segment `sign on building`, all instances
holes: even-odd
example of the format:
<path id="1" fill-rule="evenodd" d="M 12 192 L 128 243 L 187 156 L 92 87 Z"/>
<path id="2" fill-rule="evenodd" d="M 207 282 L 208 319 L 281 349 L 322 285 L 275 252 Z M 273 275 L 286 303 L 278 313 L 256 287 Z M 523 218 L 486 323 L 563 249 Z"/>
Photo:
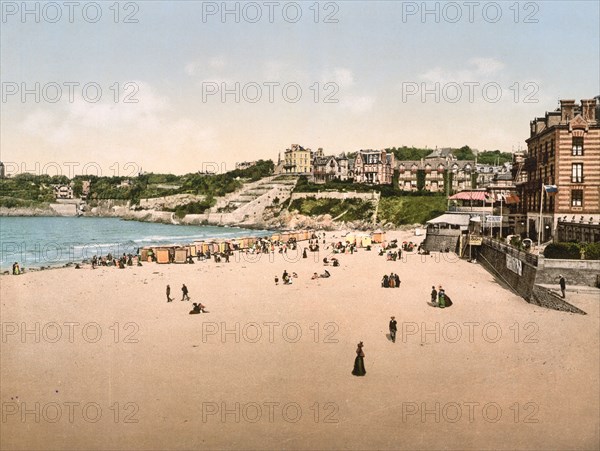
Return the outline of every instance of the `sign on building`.
<path id="1" fill-rule="evenodd" d="M 508 255 L 506 255 L 506 267 L 511 271 L 519 275 L 520 277 L 522 274 L 522 262 L 518 259 L 512 256 Z"/>
<path id="2" fill-rule="evenodd" d="M 481 246 L 482 244 L 483 238 L 480 236 L 470 235 L 469 238 L 469 245 L 477 246 Z"/>
<path id="3" fill-rule="evenodd" d="M 502 221 L 502 216 L 497 216 L 490 215 L 486 216 L 486 222 L 489 223 L 501 223 Z"/>

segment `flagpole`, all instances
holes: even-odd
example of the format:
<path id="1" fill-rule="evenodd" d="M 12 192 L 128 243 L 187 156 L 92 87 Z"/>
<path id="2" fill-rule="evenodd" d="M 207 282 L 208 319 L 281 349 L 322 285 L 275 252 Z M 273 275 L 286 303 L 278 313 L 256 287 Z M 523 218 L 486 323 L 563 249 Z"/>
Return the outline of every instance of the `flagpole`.
<path id="1" fill-rule="evenodd" d="M 501 193 L 500 198 L 500 223 L 499 238 L 502 239 L 502 235 L 503 217 L 503 196 Z"/>
<path id="2" fill-rule="evenodd" d="M 543 206 L 544 188 L 544 184 L 543 182 L 541 187 L 540 206 L 539 222 L 538 231 L 538 246 L 537 253 L 539 257 L 540 247 L 541 234 L 542 226 L 542 216 Z"/>

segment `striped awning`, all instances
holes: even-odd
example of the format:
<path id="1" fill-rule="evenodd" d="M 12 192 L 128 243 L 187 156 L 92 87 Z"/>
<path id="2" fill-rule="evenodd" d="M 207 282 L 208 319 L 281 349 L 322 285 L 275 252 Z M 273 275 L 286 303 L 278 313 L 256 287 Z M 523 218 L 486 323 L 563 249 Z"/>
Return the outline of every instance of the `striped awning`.
<path id="1" fill-rule="evenodd" d="M 448 198 L 451 200 L 476 200 L 488 202 L 490 201 L 488 198 L 487 193 L 483 191 L 463 191 L 453 195 Z"/>

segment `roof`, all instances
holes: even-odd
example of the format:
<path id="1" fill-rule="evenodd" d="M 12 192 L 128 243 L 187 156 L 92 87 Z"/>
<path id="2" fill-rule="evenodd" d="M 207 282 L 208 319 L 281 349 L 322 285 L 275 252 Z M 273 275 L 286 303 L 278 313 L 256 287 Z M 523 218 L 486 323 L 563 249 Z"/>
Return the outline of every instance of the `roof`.
<path id="1" fill-rule="evenodd" d="M 473 200 L 488 201 L 488 197 L 486 192 L 482 191 L 463 191 L 449 197 L 449 200 Z"/>
<path id="2" fill-rule="evenodd" d="M 454 225 L 465 226 L 469 226 L 470 217 L 469 215 L 461 214 L 457 214 L 445 213 L 438 217 L 431 220 L 427 221 L 428 224 L 438 224 L 442 223 Z"/>

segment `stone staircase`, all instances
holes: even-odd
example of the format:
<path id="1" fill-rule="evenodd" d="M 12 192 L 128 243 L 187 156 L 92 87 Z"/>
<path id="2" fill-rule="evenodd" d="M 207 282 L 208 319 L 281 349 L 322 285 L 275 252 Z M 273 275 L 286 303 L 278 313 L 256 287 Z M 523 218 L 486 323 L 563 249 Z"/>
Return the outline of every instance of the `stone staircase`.
<path id="1" fill-rule="evenodd" d="M 187 215 L 183 222 L 193 223 L 206 222 L 210 224 L 250 226 L 261 223 L 266 208 L 273 206 L 276 198 L 281 203 L 289 199 L 298 179 L 288 179 L 276 180 L 276 176 L 271 176 L 246 184 L 239 190 L 217 199 L 215 204 L 205 215 Z"/>

